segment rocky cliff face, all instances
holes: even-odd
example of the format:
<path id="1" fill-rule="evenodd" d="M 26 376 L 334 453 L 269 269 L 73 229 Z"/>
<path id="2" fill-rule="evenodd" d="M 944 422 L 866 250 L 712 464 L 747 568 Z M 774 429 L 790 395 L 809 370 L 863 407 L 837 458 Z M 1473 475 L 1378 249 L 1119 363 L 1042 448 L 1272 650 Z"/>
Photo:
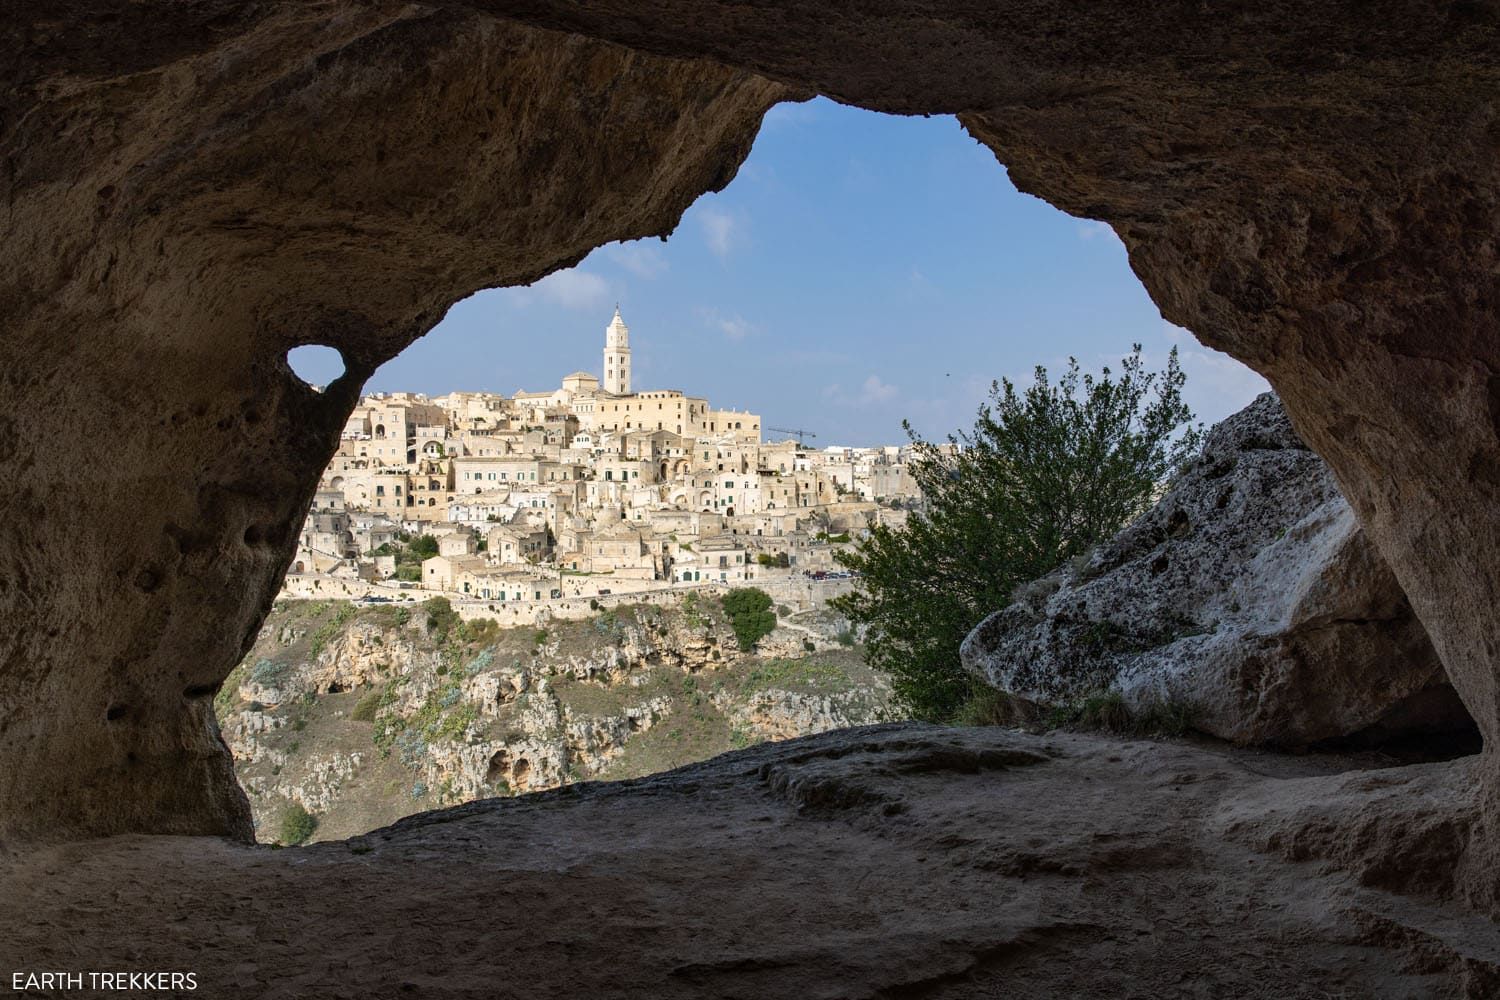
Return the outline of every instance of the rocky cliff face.
<path id="1" fill-rule="evenodd" d="M 288 602 L 274 610 L 249 656 L 232 674 L 216 705 L 262 839 L 278 839 L 282 815 L 295 802 L 319 819 L 319 836 L 350 835 L 426 808 L 551 788 L 588 778 L 627 778 L 666 769 L 738 747 L 873 721 L 883 717 L 888 689 L 852 652 L 791 624 L 762 639 L 753 654 L 741 653 L 716 601 L 704 598 L 681 608 L 624 607 L 584 621 L 550 623 L 546 628 L 498 629 L 490 622 L 460 622 L 440 605 L 358 607 L 342 602 Z"/>
<path id="2" fill-rule="evenodd" d="M 1042 703 L 1075 703 L 1100 691 L 1118 691 L 1138 713 L 1169 705 L 1186 711 L 1197 728 L 1236 742 L 1301 746 L 1335 738 L 1452 730 L 1470 724 L 1423 629 L 1387 565 L 1361 530 L 1327 466 L 1298 438 L 1275 395 L 1267 394 L 1211 431 L 1200 456 L 1154 509 L 1085 559 L 1023 589 L 1014 604 L 988 618 L 966 639 L 961 653 L 968 668 L 1005 691 Z"/>

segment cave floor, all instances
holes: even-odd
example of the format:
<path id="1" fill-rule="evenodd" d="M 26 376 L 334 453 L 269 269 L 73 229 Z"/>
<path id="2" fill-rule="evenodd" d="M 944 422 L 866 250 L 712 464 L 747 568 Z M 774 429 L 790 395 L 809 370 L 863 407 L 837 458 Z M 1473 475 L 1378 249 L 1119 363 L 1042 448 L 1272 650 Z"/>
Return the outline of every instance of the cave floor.
<path id="1" fill-rule="evenodd" d="M 848 730 L 744 750 L 660 776 L 481 802 L 417 816 L 352 840 L 279 850 L 201 838 L 127 837 L 6 853 L 0 860 L 0 972 L 51 970 L 194 971 L 200 997 L 438 997 L 565 998 L 1365 997 L 1493 996 L 1500 978 L 1500 928 L 1453 905 L 1376 889 L 1327 864 L 1254 849 L 1245 812 L 1260 803 L 1321 800 L 1327 764 L 1150 740 L 904 725 Z"/>

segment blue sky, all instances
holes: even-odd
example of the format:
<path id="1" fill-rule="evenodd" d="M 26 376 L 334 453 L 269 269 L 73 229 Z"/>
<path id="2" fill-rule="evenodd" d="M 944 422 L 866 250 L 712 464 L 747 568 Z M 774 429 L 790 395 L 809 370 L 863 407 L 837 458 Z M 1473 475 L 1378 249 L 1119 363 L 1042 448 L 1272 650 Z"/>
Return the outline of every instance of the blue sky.
<path id="1" fill-rule="evenodd" d="M 572 270 L 551 275 L 531 287 L 484 291 L 454 306 L 439 326 L 373 375 L 367 391 L 541 390 L 575 369 L 600 372 L 603 333 L 617 301 L 630 328 L 636 390 L 673 388 L 708 397 L 716 405 L 757 411 L 767 426 L 810 429 L 815 446 L 904 442 L 901 419 L 936 438 L 970 423 L 992 380 L 1004 375 L 1028 385 L 1033 365 L 1059 367 L 1074 354 L 1087 369 L 1112 364 L 1138 341 L 1155 367 L 1176 343 L 1188 374 L 1187 397 L 1201 419 L 1211 423 L 1239 409 L 1266 386 L 1259 376 L 1165 323 L 1128 266 L 1124 247 L 1105 225 L 1071 217 L 1013 188 L 995 158 L 948 117 L 904 118 L 851 109 L 822 99 L 772 109 L 740 174 L 724 192 L 698 199 L 670 239 L 603 246 Z M 339 369 L 297 359 L 303 376 L 322 383 Z"/>

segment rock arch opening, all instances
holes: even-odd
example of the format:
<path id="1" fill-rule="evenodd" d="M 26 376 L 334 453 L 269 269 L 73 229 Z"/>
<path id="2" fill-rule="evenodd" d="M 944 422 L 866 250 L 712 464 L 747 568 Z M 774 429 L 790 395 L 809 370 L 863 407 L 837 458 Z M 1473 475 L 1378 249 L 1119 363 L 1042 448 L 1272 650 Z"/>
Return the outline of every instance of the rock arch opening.
<path id="1" fill-rule="evenodd" d="M 698 195 L 731 180 L 769 106 L 816 91 L 877 111 L 952 113 L 1005 163 L 1019 188 L 1117 231 L 1136 271 L 1167 318 L 1268 376 L 1301 434 L 1330 464 L 1365 529 L 1390 564 L 1487 742 L 1474 772 L 1480 803 L 1464 886 L 1493 904 L 1492 866 L 1500 847 L 1500 671 L 1492 624 L 1500 599 L 1500 445 L 1492 414 L 1500 329 L 1493 234 L 1500 226 L 1500 169 L 1493 156 L 1496 26 L 1481 4 L 1402 9 L 1381 20 L 1342 7 L 1313 18 L 1274 5 L 1238 10 L 1114 7 L 963 13 L 918 4 L 871 17 L 830 18 L 816 5 L 694 13 L 654 0 L 645 4 L 529 5 L 511 21 L 461 6 L 329 9 L 315 31 L 285 7 L 236 12 L 253 31 L 218 33 L 212 3 L 185 20 L 139 5 L 57 47 L 24 45 L 5 102 L 9 248 L 0 277 L 6 320 L 4 446 L 24 515 L 0 519 L 0 611 L 12 626 L 0 651 L 0 826 L 8 837 L 58 837 L 138 831 L 248 835 L 248 812 L 203 699 L 181 699 L 185 688 L 218 683 L 250 642 L 292 557 L 293 535 L 362 380 L 478 287 L 529 283 L 610 241 L 664 234 Z M 316 399 L 285 377 L 286 329 L 341 350 L 350 372 Z M 102 412 L 122 447 L 102 447 L 96 421 L 47 417 Z M 122 679 L 136 692 L 127 717 L 105 720 Z M 80 497 L 65 470 L 81 460 L 99 484 Z M 16 39 L 42 38 L 27 11 L 5 20 Z M 62 325 L 75 332 L 65 366 L 46 347 Z M 257 116 L 226 119 L 222 110 L 253 103 Z"/>
<path id="2" fill-rule="evenodd" d="M 993 158 L 949 117 L 909 120 L 819 101 L 773 106 L 736 182 L 691 206 L 668 240 L 609 244 L 531 286 L 481 292 L 457 304 L 431 332 L 373 373 L 321 481 L 299 553 L 323 580 L 296 580 L 284 594 L 324 598 L 355 589 L 391 601 L 440 597 L 471 614 L 572 614 L 598 591 L 630 592 L 612 579 L 614 555 L 579 543 L 612 517 L 645 526 L 660 582 L 734 584 L 800 578 L 807 594 L 840 576 L 832 562 L 753 541 L 780 532 L 848 536 L 826 519 L 825 502 L 866 492 L 849 465 L 826 470 L 817 445 L 897 444 L 905 418 L 936 438 L 969 424 L 990 380 L 1063 357 L 1118 358 L 1134 342 L 1187 349 L 1190 392 L 1212 422 L 1247 403 L 1265 383 L 1227 358 L 1192 347 L 1185 331 L 1168 326 L 1128 270 L 1124 246 L 1106 225 L 1065 215 L 1007 185 Z M 1472 729 L 1405 604 L 1385 577 L 1342 587 L 1335 602 L 1308 613 L 1245 599 L 1226 626 L 1220 594 L 1175 591 L 1169 615 L 1114 594 L 1115 613 L 1072 625 L 1158 663 L 1126 690 L 1133 696 L 1163 681 L 1165 663 L 1215 658 L 1217 676 L 1163 696 L 1204 705 L 1196 730 L 1241 742 L 1281 746 L 1380 745 L 1425 727 L 1459 749 Z M 1298 537 L 1313 540 L 1334 515 L 1296 506 L 1303 496 L 1332 500 L 1326 469 L 1279 422 L 1250 431 L 1246 450 L 1213 458 L 1213 505 L 1172 508 L 1146 574 L 1151 580 L 1227 574 L 1217 557 L 1245 563 L 1306 517 Z M 492 687 L 546 676 L 535 652 L 515 679 L 490 655 L 478 684 L 433 704 L 445 681 L 421 676 L 423 634 L 381 628 L 385 671 L 353 679 L 376 690 L 395 674 L 411 692 L 373 728 L 376 740 L 410 719 L 480 706 L 474 728 L 416 739 L 398 759 L 414 773 L 392 796 L 409 813 L 515 788 L 511 749 L 545 741 L 545 712 L 518 723 L 486 700 Z M 282 741 L 309 757 L 348 734 L 317 725 L 323 707 L 285 699 L 305 731 L 263 735 L 261 713 L 238 717 L 248 694 L 228 691 L 220 726 L 239 762 L 262 830 L 286 799 L 317 800 L 331 830 L 347 830 L 346 809 L 365 814 L 363 796 L 339 797 L 348 775 L 288 766 L 269 776 L 253 762 Z M 1270 490 L 1252 474 L 1252 451 L 1280 456 L 1290 450 L 1309 480 L 1284 491 L 1262 534 L 1193 550 L 1192 536 L 1216 532 L 1213 510 L 1244 521 L 1243 494 Z M 523 558 L 514 526 L 526 520 L 553 538 L 565 522 L 539 513 L 533 491 L 570 478 L 565 452 L 588 492 L 552 496 L 576 533 L 557 562 L 583 574 L 568 581 L 506 578 L 522 561 L 540 562 L 541 541 Z M 577 779 L 625 744 L 602 735 L 593 746 L 543 755 L 528 791 Z M 745 552 L 699 553 L 676 536 L 692 511 L 744 541 Z M 420 576 L 393 535 L 448 531 L 432 556 L 469 561 L 462 573 L 446 562 Z M 1313 688 L 1364 670 L 1372 696 L 1346 695 L 1330 706 Z M 631 392 L 598 392 L 623 349 L 634 350 Z M 1275 588 L 1292 593 L 1330 565 L 1287 559 L 1294 567 Z M 278 612 L 245 662 L 279 651 L 287 625 Z M 777 413 L 766 436 L 755 417 L 725 416 L 717 392 L 755 411 Z M 1220 647 L 1196 652 L 1161 637 L 1222 632 Z M 641 729 L 621 706 L 613 717 L 588 717 L 599 732 Z M 359 541 L 337 530 L 340 506 L 364 522 Z M 1266 581 L 1249 572 L 1219 589 L 1266 590 Z M 1122 572 L 1117 590 L 1164 595 Z M 809 495 L 795 477 L 817 467 L 824 481 Z M 790 512 L 768 529 L 753 518 L 779 511 L 778 491 Z M 683 414 L 694 426 L 687 438 L 663 429 Z M 941 322 L 946 339 L 932 344 L 926 333 Z M 1077 654 L 1103 663 L 1105 648 Z M 791 653 L 817 650 L 799 638 Z M 658 767 L 691 762 L 665 755 Z M 712 401 L 695 390 L 717 384 Z"/>
<path id="3" fill-rule="evenodd" d="M 329 385 L 345 375 L 345 367 L 342 355 L 337 348 L 324 345 L 310 344 L 294 348 L 287 352 L 286 360 L 293 373 L 306 384 L 319 387 Z"/>

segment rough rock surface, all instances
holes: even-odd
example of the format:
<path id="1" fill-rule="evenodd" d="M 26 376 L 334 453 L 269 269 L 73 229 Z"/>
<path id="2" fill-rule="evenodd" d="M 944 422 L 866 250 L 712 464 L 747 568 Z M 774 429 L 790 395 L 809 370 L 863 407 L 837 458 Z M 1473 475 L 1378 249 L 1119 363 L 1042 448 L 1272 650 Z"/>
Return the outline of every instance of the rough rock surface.
<path id="1" fill-rule="evenodd" d="M 1190 712 L 1195 728 L 1235 742 L 1300 746 L 1357 734 L 1379 737 L 1460 729 L 1472 724 L 1395 578 L 1357 522 L 1327 466 L 1297 436 L 1276 397 L 1269 392 L 1210 431 L 1200 455 L 1154 508 L 1085 559 L 1023 589 L 1015 603 L 984 620 L 962 644 L 964 665 L 992 685 L 1036 703 L 1073 704 L 1101 691 L 1118 691 L 1135 711 L 1178 705 Z"/>
<path id="2" fill-rule="evenodd" d="M 1494 95 L 1500 88 L 1500 10 L 1494 1 L 1353 3 L 1077 4 L 911 2 L 754 4 L 673 0 L 443 0 L 433 3 L 99 3 L 10 4 L 0 19 L 0 185 L 6 252 L 0 258 L 0 466 L 7 478 L 0 556 L 0 836 L 50 838 L 125 831 L 250 833 L 249 813 L 208 707 L 213 692 L 252 641 L 294 548 L 294 533 L 362 379 L 478 287 L 529 282 L 610 240 L 667 233 L 694 196 L 729 182 L 769 104 L 811 90 L 881 111 L 953 113 L 1004 162 L 1020 188 L 1115 228 L 1164 317 L 1267 374 L 1394 571 L 1490 747 L 1500 738 L 1500 333 L 1500 163 Z M 283 355 L 305 342 L 337 346 L 349 372 L 320 397 L 294 379 Z M 1500 753 L 1474 772 L 1500 867 Z"/>
<path id="3" fill-rule="evenodd" d="M 0 857 L 0 968 L 75 969 L 84 945 L 90 967 L 196 970 L 200 995 L 216 997 L 681 998 L 856 1000 L 883 998 L 1257 998 L 1292 1000 L 1493 997 L 1500 988 L 1500 928 L 1384 888 L 1378 874 L 1356 879 L 1326 865 L 1315 852 L 1259 843 L 1297 825 L 1264 809 L 1339 787 L 1344 810 L 1377 803 L 1387 770 L 1318 775 L 1353 762 L 1311 757 L 1292 761 L 1256 754 L 1103 738 L 904 726 L 856 729 L 751 749 L 650 779 L 479 802 L 411 818 L 362 838 L 276 851 L 205 838 L 119 837 Z"/>

